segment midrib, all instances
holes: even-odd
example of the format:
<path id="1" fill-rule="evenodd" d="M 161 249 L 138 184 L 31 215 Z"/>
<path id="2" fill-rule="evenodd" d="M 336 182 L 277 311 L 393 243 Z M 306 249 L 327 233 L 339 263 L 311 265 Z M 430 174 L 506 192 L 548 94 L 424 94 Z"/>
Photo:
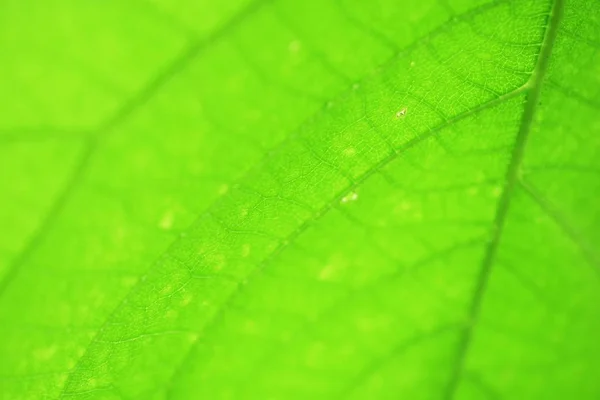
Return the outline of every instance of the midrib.
<path id="1" fill-rule="evenodd" d="M 446 390 L 445 399 L 453 399 L 462 375 L 468 353 L 470 348 L 474 330 L 478 319 L 495 258 L 502 235 L 514 190 L 517 183 L 528 139 L 541 92 L 560 23 L 562 19 L 565 0 L 554 0 L 550 13 L 548 23 L 535 67 L 525 87 L 528 91 L 518 133 L 516 137 L 511 157 L 506 173 L 505 184 L 497 206 L 492 228 L 492 234 L 484 255 L 476 282 L 476 286 L 468 316 L 468 323 L 462 334 L 452 375 Z"/>

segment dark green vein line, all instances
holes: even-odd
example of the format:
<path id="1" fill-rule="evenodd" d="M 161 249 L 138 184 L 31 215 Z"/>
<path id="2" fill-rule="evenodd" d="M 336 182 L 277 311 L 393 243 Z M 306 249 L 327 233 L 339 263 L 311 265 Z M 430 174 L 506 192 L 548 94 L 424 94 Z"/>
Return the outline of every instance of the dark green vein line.
<path id="1" fill-rule="evenodd" d="M 541 193 L 532 185 L 523 179 L 518 182 L 531 199 L 535 201 L 543 212 L 547 214 L 578 247 L 584 257 L 590 265 L 594 267 L 594 271 L 596 274 L 600 274 L 600 257 L 596 254 L 594 250 L 578 231 L 574 228 L 553 204 Z"/>
<path id="2" fill-rule="evenodd" d="M 19 256 L 13 262 L 0 282 L 0 296 L 17 274 L 19 267 L 25 263 L 40 243 L 46 231 L 53 225 L 68 199 L 70 195 L 78 184 L 88 167 L 96 147 L 97 140 L 103 132 L 108 132 L 118 125 L 144 104 L 173 77 L 181 71 L 205 49 L 212 43 L 220 39 L 236 26 L 242 22 L 250 15 L 273 0 L 256 0 L 249 4 L 219 28 L 206 37 L 191 44 L 191 46 L 159 73 L 127 103 L 111 117 L 88 135 L 82 154 L 69 180 L 53 204 L 47 216 Z"/>
<path id="3" fill-rule="evenodd" d="M 171 61 L 161 70 L 143 87 L 127 101 L 111 116 L 91 130 L 95 136 L 99 136 L 115 128 L 142 106 L 146 104 L 163 86 L 182 71 L 205 50 L 212 44 L 225 36 L 234 28 L 261 8 L 275 0 L 257 0 L 249 3 L 239 12 L 222 25 L 205 37 L 192 40 L 190 45 Z M 0 143 L 18 141 L 23 139 L 22 134 L 26 135 L 25 140 L 36 140 L 43 139 L 41 132 L 43 128 L 20 128 L 10 132 L 5 136 L 0 130 Z M 77 134 L 85 135 L 88 129 L 83 129 L 71 131 L 53 129 L 52 136 L 66 137 Z M 177 28 L 172 21 L 171 25 Z"/>
<path id="4" fill-rule="evenodd" d="M 347 75 L 336 67 L 330 58 L 317 47 L 312 41 L 307 39 L 307 36 L 297 24 L 293 22 L 293 20 L 287 17 L 284 12 L 280 11 L 278 7 L 274 7 L 273 11 L 275 16 L 281 20 L 299 39 L 309 44 L 311 52 L 326 70 L 332 75 L 349 85 L 352 83 L 351 77 Z"/>
<path id="5" fill-rule="evenodd" d="M 550 81 L 546 84 L 569 97 L 573 98 L 585 105 L 596 110 L 600 111 L 600 101 L 597 99 L 591 99 L 576 91 L 558 84 L 557 82 Z"/>
<path id="6" fill-rule="evenodd" d="M 264 268 L 270 262 L 285 250 L 288 246 L 314 223 L 322 218 L 339 203 L 340 199 L 346 194 L 355 190 L 369 178 L 398 158 L 398 156 L 413 148 L 426 140 L 435 136 L 443 129 L 459 122 L 484 110 L 489 109 L 521 94 L 526 87 L 523 86 L 495 99 L 489 101 L 477 107 L 459 114 L 449 119 L 418 137 L 413 138 L 381 160 L 369 170 L 359 177 L 333 197 L 332 201 L 328 202 L 283 239 L 275 249 L 255 267 L 249 273 L 244 280 L 248 283 L 256 277 Z M 203 331 L 207 330 L 223 317 L 226 309 L 241 291 L 243 286 L 240 281 L 228 296 L 226 301 L 220 306 L 219 310 L 204 327 Z M 183 369 L 190 360 L 194 349 L 201 342 L 197 340 L 186 352 L 185 357 L 171 376 L 171 380 L 167 384 L 167 391 L 170 395 L 176 377 L 180 376 Z"/>
<path id="7" fill-rule="evenodd" d="M 253 275 L 261 271 L 262 267 L 288 246 L 290 242 L 304 230 L 308 228 L 312 222 L 324 216 L 339 200 L 343 196 L 356 187 L 360 186 L 365 179 L 378 172 L 403 152 L 434 136 L 444 128 L 476 114 L 484 110 L 489 109 L 521 94 L 528 88 L 524 85 L 495 99 L 493 99 L 474 108 L 452 117 L 422 135 L 411 140 L 398 149 L 393 150 L 391 154 L 377 164 L 363 176 L 334 197 L 331 203 L 326 205 L 323 209 L 319 210 L 301 226 L 289 235 L 287 240 L 283 240 L 277 248 L 249 274 Z M 506 3 L 511 0 L 493 0 L 460 16 L 445 22 L 411 45 L 394 54 L 370 75 L 365 76 L 364 80 L 376 75 L 402 56 L 416 47 L 425 43 L 437 35 L 449 29 L 457 21 L 462 21 Z M 76 372 L 80 367 L 92 344 L 98 341 L 103 328 L 109 323 L 110 319 L 125 302 L 133 290 L 125 296 L 105 321 L 92 339 L 85 352 L 78 360 L 75 366 L 69 371 L 69 375 L 59 394 L 59 398 L 75 395 L 77 392 L 69 392 L 68 389 Z M 284 148 L 287 143 L 297 137 L 299 129 L 288 136 L 269 153 L 271 155 Z M 241 290 L 239 284 L 228 297 L 231 301 L 236 293 Z M 315 115 L 321 114 L 326 108 L 325 104 Z M 197 221 L 210 215 L 210 211 L 198 218 Z M 336 98 L 343 98 L 349 94 L 344 92 Z M 214 324 L 217 316 L 211 319 L 208 325 Z M 189 357 L 193 349 L 189 349 L 185 357 Z M 306 120 L 308 124 L 314 117 L 314 115 Z M 222 315 L 224 307 L 217 313 Z M 180 369 L 185 364 L 185 360 L 180 365 Z M 262 0 L 264 2 L 273 0 Z"/>
<path id="8" fill-rule="evenodd" d="M 100 135 L 105 132 L 113 129 L 126 119 L 138 109 L 149 101 L 167 82 L 182 71 L 200 54 L 213 43 L 221 39 L 235 27 L 245 20 L 259 9 L 277 0 L 258 0 L 249 4 L 229 21 L 203 39 L 195 39 L 189 47 L 183 51 L 128 101 L 110 117 L 94 128 L 88 129 L 84 128 L 73 130 L 52 128 L 54 136 L 60 136 L 60 139 L 68 139 L 70 135 L 82 135 L 89 134 L 89 129 L 96 135 Z M 448 20 L 420 39 L 416 41 L 415 46 L 425 43 L 432 37 L 447 29 L 452 24 L 511 1 L 512 0 L 492 0 L 461 15 Z M 45 127 L 23 127 L 8 132 L 7 142 L 20 141 L 23 137 L 14 135 L 21 132 L 26 135 L 25 140 L 34 140 L 43 139 L 41 132 Z M 391 45 L 394 54 L 379 68 L 385 68 L 386 64 L 394 61 L 412 49 L 414 45 L 408 46 L 402 49 L 395 45 Z M 357 24 L 357 21 L 349 19 L 354 23 L 366 29 L 365 24 Z M 3 143 L 2 131 L 0 131 L 0 143 Z"/>
<path id="9" fill-rule="evenodd" d="M 563 13 L 564 0 L 554 0 L 549 16 L 549 20 L 534 71 L 525 86 L 529 90 L 518 133 L 515 142 L 510 161 L 507 169 L 504 188 L 498 203 L 492 228 L 491 237 L 481 264 L 469 313 L 469 321 L 463 332 L 459 345 L 454 367 L 443 398 L 450 399 L 454 398 L 460 382 L 468 353 L 472 342 L 474 330 L 480 313 L 482 303 L 503 232 L 513 193 L 517 184 L 528 138 L 539 101 L 545 74 L 547 70 Z"/>
<path id="10" fill-rule="evenodd" d="M 287 91 L 295 96 L 304 97 L 310 100 L 321 103 L 327 100 L 322 96 L 295 87 L 285 82 L 284 80 L 278 79 L 268 75 L 252 57 L 238 40 L 234 40 L 231 42 L 236 46 L 236 50 L 243 60 L 251 69 L 259 80 L 266 86 L 278 86 Z"/>
<path id="11" fill-rule="evenodd" d="M 137 6 L 148 14 L 160 19 L 172 29 L 184 34 L 193 39 L 196 35 L 196 32 L 190 27 L 186 24 L 181 21 L 174 15 L 169 11 L 166 10 L 158 4 L 156 2 L 144 0 L 134 0 L 133 3 L 137 3 Z"/>
<path id="12" fill-rule="evenodd" d="M 220 27 L 207 36 L 194 42 L 185 50 L 162 70 L 143 88 L 134 96 L 120 109 L 97 128 L 98 133 L 110 131 L 118 125 L 151 99 L 165 84 L 182 71 L 206 49 L 213 43 L 221 39 L 237 26 L 261 8 L 274 0 L 259 0 L 252 1 Z"/>
<path id="13" fill-rule="evenodd" d="M 392 65 L 417 48 L 426 44 L 439 35 L 452 29 L 453 25 L 459 22 L 468 21 L 469 19 L 503 5 L 511 2 L 513 0 L 492 0 L 451 19 L 444 22 L 432 30 L 409 45 L 400 49 L 366 75 L 347 86 L 345 91 L 341 91 L 340 94 L 332 97 L 329 102 L 325 102 L 315 113 L 304 120 L 297 129 L 288 135 L 272 149 L 267 154 L 267 158 L 275 154 L 283 149 L 292 141 L 297 139 L 299 134 L 305 125 L 311 123 L 317 116 L 326 112 L 331 102 L 340 102 L 352 94 L 353 88 L 356 84 L 360 84 L 390 68 Z M 483 104 L 490 107 L 500 102 L 507 100 L 523 91 L 527 87 L 523 86 L 516 89 L 512 92 L 506 94 L 495 100 Z M 480 106 L 473 109 L 475 113 L 481 111 Z M 267 159 L 262 162 L 267 163 Z"/>
<path id="14" fill-rule="evenodd" d="M 64 207 L 81 178 L 87 166 L 95 148 L 96 143 L 93 138 L 88 138 L 83 144 L 83 148 L 70 176 L 62 189 L 48 211 L 45 217 L 38 228 L 27 243 L 24 248 L 9 266 L 7 271 L 0 281 L 0 296 L 2 296 L 15 278 L 22 265 L 26 263 L 42 241 L 44 236 L 51 226 L 55 223 Z"/>
<path id="15" fill-rule="evenodd" d="M 486 395 L 486 398 L 492 400 L 500 400 L 501 396 L 496 392 L 494 388 L 479 375 L 474 373 L 469 373 L 464 377 L 472 383 L 477 387 L 478 387 L 481 393 Z"/>
<path id="16" fill-rule="evenodd" d="M 575 31 L 569 30 L 563 30 L 563 34 L 571 37 L 585 43 L 596 50 L 600 50 L 600 41 L 594 38 L 587 37 Z"/>
<path id="17" fill-rule="evenodd" d="M 363 31 L 376 40 L 393 51 L 394 52 L 398 52 L 400 49 L 398 45 L 391 39 L 386 35 L 381 32 L 375 28 L 370 26 L 362 21 L 358 18 L 353 15 L 347 8 L 345 4 L 345 0 L 335 0 L 334 3 L 337 7 L 341 15 L 350 23 L 359 29 Z"/>
<path id="18" fill-rule="evenodd" d="M 377 360 L 359 373 L 353 380 L 351 384 L 343 389 L 336 397 L 340 399 L 347 399 L 359 388 L 362 383 L 366 381 L 384 365 L 389 364 L 395 359 L 415 347 L 433 340 L 438 339 L 442 336 L 456 332 L 460 328 L 453 324 L 444 325 L 426 333 L 413 336 L 398 344 L 383 356 Z"/>

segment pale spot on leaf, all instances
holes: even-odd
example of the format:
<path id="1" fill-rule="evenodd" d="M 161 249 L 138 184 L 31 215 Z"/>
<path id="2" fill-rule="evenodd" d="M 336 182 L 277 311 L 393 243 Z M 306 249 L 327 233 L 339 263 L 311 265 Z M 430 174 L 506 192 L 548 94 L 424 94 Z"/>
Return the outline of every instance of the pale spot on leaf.
<path id="1" fill-rule="evenodd" d="M 134 285 L 137 281 L 137 278 L 132 276 L 126 276 L 128 277 L 123 277 L 121 280 L 122 285 L 126 287 L 130 287 Z"/>
<path id="2" fill-rule="evenodd" d="M 402 119 L 406 116 L 407 112 L 407 108 L 405 107 L 397 111 L 395 115 L 397 119 Z"/>
<path id="3" fill-rule="evenodd" d="M 54 345 L 51 346 L 39 349 L 36 350 L 34 354 L 36 359 L 40 361 L 47 361 L 53 357 L 56 353 L 57 349 L 58 348 Z"/>
<path id="4" fill-rule="evenodd" d="M 184 307 L 188 305 L 192 302 L 193 298 L 194 297 L 190 294 L 186 294 L 181 301 L 181 306 Z"/>
<path id="5" fill-rule="evenodd" d="M 255 320 L 249 319 L 244 323 L 244 324 L 243 328 L 245 333 L 250 334 L 256 334 L 260 331 L 258 325 Z"/>
<path id="6" fill-rule="evenodd" d="M 337 268 L 333 265 L 332 264 L 325 266 L 320 272 L 318 276 L 319 280 L 330 280 L 336 274 Z"/>
<path id="7" fill-rule="evenodd" d="M 159 222 L 159 226 L 161 229 L 168 230 L 172 228 L 174 220 L 174 214 L 173 210 L 167 210 L 163 215 L 160 220 Z"/>
<path id="8" fill-rule="evenodd" d="M 193 333 L 195 334 L 190 334 L 188 338 L 188 339 L 190 343 L 194 343 L 198 340 L 199 336 L 200 335 Z"/>
<path id="9" fill-rule="evenodd" d="M 250 255 L 251 249 L 251 245 L 247 243 L 243 244 L 241 253 L 242 255 L 242 257 L 247 257 Z"/>
<path id="10" fill-rule="evenodd" d="M 294 54 L 298 53 L 301 50 L 302 44 L 299 40 L 294 40 L 290 42 L 288 46 L 288 49 L 290 53 Z"/>
<path id="11" fill-rule="evenodd" d="M 492 190 L 492 196 L 495 197 L 500 197 L 500 196 L 502 193 L 502 187 L 500 186 L 495 186 Z"/>
<path id="12" fill-rule="evenodd" d="M 347 157 L 351 157 L 355 155 L 356 153 L 356 152 L 355 148 L 349 147 L 351 148 L 346 148 L 343 152 L 343 154 Z"/>
<path id="13" fill-rule="evenodd" d="M 229 185 L 227 184 L 222 184 L 218 189 L 218 193 L 219 195 L 223 195 L 227 193 L 229 190 Z"/>
<path id="14" fill-rule="evenodd" d="M 341 200 L 340 199 L 341 203 L 346 203 L 355 201 L 358 199 L 358 195 L 356 192 L 352 192 L 344 196 Z"/>

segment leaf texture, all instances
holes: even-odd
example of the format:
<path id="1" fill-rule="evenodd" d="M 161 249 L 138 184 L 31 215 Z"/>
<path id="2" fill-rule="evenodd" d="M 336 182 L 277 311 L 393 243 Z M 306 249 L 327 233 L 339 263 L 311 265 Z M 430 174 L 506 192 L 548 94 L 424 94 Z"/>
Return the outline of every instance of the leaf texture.
<path id="1" fill-rule="evenodd" d="M 418 0 L 337 1 L 231 0 L 222 3 L 156 0 L 96 3 L 64 0 L 25 3 L 7 0 L 0 5 L 0 45 L 11 58 L 2 65 L 0 136 L 2 211 L 0 261 L 0 398 L 121 399 L 321 399 L 596 399 L 600 361 L 600 219 L 600 3 L 594 0 Z"/>

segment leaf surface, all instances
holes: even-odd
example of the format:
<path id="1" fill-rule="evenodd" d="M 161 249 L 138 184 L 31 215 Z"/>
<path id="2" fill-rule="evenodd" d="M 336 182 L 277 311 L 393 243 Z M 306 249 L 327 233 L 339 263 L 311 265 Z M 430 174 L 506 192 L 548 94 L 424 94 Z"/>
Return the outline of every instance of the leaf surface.
<path id="1" fill-rule="evenodd" d="M 595 399 L 600 396 L 597 373 L 600 369 L 600 236 L 600 3 L 592 0 L 362 1 L 229 0 L 221 3 L 164 0 L 96 3 L 60 0 L 28 3 L 6 0 L 0 18 L 0 45 L 11 58 L 2 64 L 0 138 L 2 208 L 0 214 L 0 398 L 106 399 L 219 398 Z"/>

